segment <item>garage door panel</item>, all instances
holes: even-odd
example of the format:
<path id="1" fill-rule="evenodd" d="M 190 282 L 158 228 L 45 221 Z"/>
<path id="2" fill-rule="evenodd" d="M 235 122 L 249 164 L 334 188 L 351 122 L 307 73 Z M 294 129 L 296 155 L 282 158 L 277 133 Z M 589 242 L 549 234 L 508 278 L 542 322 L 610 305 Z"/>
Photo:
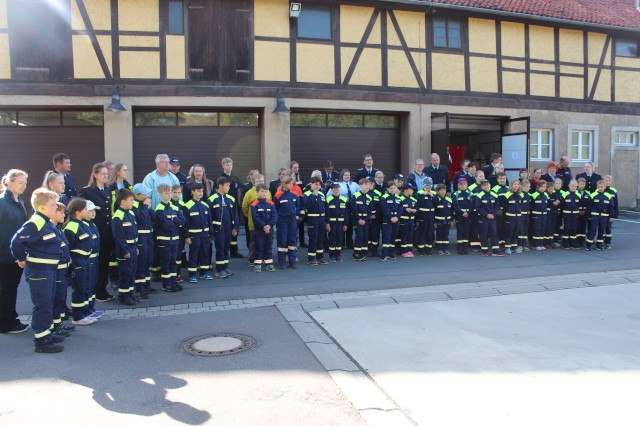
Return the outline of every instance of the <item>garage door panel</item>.
<path id="1" fill-rule="evenodd" d="M 232 128 L 220 127 L 204 128 L 182 127 L 180 128 L 134 128 L 134 150 L 135 176 L 136 182 L 141 182 L 148 173 L 155 169 L 155 158 L 157 154 L 165 153 L 172 157 L 178 157 L 181 163 L 181 171 L 186 175 L 193 164 L 202 164 L 205 168 L 209 179 L 215 178 L 221 171 L 221 159 L 228 156 L 234 160 L 234 172 L 243 182 L 250 169 L 261 169 L 261 133 L 259 128 Z"/>
<path id="2" fill-rule="evenodd" d="M 356 128 L 352 129 L 336 128 L 300 128 L 291 128 L 291 158 L 299 163 L 303 179 L 308 182 L 311 172 L 316 169 L 322 171 L 325 160 L 332 160 L 337 171 L 347 167 L 353 174 L 359 168 L 363 167 L 362 155 L 369 152 L 373 157 L 375 167 L 383 171 L 388 178 L 400 170 L 400 134 L 398 129 L 368 129 Z"/>
<path id="3" fill-rule="evenodd" d="M 18 168 L 26 171 L 29 175 L 28 184 L 25 199 L 29 198 L 34 189 L 41 185 L 45 173 L 53 168 L 52 157 L 57 153 L 63 152 L 71 157 L 72 167 L 71 173 L 74 177 L 78 189 L 87 184 L 93 164 L 100 162 L 105 160 L 104 141 L 104 132 L 102 127 L 88 127 L 84 128 L 70 127 L 51 128 L 47 127 L 25 129 L 25 128 L 4 127 L 0 129 L 0 148 L 3 154 L 0 159 L 0 172 L 4 175 L 10 168 Z"/>

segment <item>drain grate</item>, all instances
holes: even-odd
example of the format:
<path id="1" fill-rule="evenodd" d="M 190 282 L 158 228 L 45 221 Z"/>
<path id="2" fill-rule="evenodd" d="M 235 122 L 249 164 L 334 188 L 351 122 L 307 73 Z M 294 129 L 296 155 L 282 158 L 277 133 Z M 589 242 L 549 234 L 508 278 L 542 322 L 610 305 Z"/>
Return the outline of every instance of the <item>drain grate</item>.
<path id="1" fill-rule="evenodd" d="M 191 356 L 204 357 L 218 357 L 232 355 L 250 350 L 257 347 L 257 341 L 252 337 L 244 334 L 236 333 L 214 333 L 212 334 L 205 334 L 189 338 L 180 343 L 180 351 Z"/>

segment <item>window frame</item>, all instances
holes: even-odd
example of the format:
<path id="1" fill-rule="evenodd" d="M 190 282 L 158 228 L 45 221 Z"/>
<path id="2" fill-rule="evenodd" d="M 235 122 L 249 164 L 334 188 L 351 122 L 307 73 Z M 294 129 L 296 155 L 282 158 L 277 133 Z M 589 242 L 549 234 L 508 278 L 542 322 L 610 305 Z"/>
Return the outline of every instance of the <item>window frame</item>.
<path id="1" fill-rule="evenodd" d="M 640 149 L 640 126 L 612 126 L 611 131 L 611 142 L 612 150 L 618 151 L 619 150 L 623 151 L 626 150 L 636 150 Z M 634 135 L 634 140 L 632 144 L 620 144 L 616 141 L 618 140 L 617 136 L 619 133 L 623 133 L 630 134 Z"/>
<path id="2" fill-rule="evenodd" d="M 533 127 L 530 129 L 529 146 L 529 155 L 530 161 L 550 161 L 553 156 L 554 129 L 549 127 Z M 540 136 L 545 131 L 549 133 L 548 148 L 548 157 L 541 157 L 540 154 L 542 151 L 541 147 L 543 146 Z M 538 156 L 534 157 L 531 152 L 531 146 L 535 145 L 534 144 L 533 135 L 533 131 L 538 132 L 538 136 L 537 140 L 535 144 L 538 149 Z"/>
<path id="3" fill-rule="evenodd" d="M 333 13 L 332 6 L 324 4 L 302 3 L 301 11 L 299 16 L 295 22 L 295 35 L 297 40 L 315 40 L 319 41 L 332 42 L 334 37 L 333 32 Z M 328 12 L 329 21 L 328 36 L 327 38 L 321 37 L 312 37 L 305 35 L 300 35 L 300 27 L 301 20 L 305 10 L 305 8 L 309 8 L 309 7 L 313 8 L 318 9 L 326 7 Z"/>
<path id="4" fill-rule="evenodd" d="M 598 167 L 598 158 L 599 136 L 599 125 L 594 125 L 571 124 L 568 126 L 567 141 L 567 155 L 569 156 L 572 163 L 583 165 L 587 162 L 593 163 L 594 167 Z M 573 134 L 575 132 L 590 132 L 591 134 L 590 155 L 588 159 L 576 158 L 572 158 Z M 579 145 L 580 148 L 583 145 Z"/>
<path id="5" fill-rule="evenodd" d="M 634 38 L 630 38 L 616 37 L 614 41 L 613 52 L 615 57 L 626 58 L 640 58 L 640 40 Z M 619 54 L 618 51 L 618 42 L 635 42 L 636 56 Z"/>
<path id="6" fill-rule="evenodd" d="M 166 19 L 167 19 L 166 26 L 166 35 L 185 35 L 185 5 L 183 0 L 167 0 Z M 181 16 L 182 20 L 181 27 L 181 32 L 171 32 L 171 9 L 172 11 L 171 4 L 173 3 L 180 3 L 181 7 Z"/>
<path id="7" fill-rule="evenodd" d="M 465 19 L 460 17 L 452 16 L 443 16 L 437 17 L 433 16 L 431 20 L 431 24 L 432 28 L 430 33 L 431 37 L 431 45 L 433 49 L 449 50 L 458 51 L 463 51 L 465 46 L 464 33 L 465 35 Z M 449 23 L 452 19 L 459 23 L 459 37 L 460 47 L 450 47 L 450 27 Z M 445 20 L 445 36 L 446 46 L 440 46 L 436 45 L 436 20 L 443 19 Z"/>

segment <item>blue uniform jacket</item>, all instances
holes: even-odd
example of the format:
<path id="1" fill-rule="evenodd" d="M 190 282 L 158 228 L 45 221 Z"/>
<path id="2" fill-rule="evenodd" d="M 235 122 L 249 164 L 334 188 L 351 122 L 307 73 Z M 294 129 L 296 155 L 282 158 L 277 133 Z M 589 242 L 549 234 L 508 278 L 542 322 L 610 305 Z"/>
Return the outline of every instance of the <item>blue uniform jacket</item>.
<path id="1" fill-rule="evenodd" d="M 211 229 L 212 216 L 210 206 L 205 202 L 201 200 L 197 202 L 192 199 L 184 204 L 183 210 L 186 224 L 184 227 L 188 237 L 197 237 L 207 235 L 213 235 L 213 231 Z"/>
<path id="2" fill-rule="evenodd" d="M 494 220 L 497 215 L 499 211 L 499 203 L 497 197 L 490 190 L 489 192 L 481 191 L 475 195 L 474 202 L 474 206 L 477 213 L 480 217 L 486 218 L 490 214 L 494 215 Z"/>
<path id="3" fill-rule="evenodd" d="M 325 223 L 331 223 L 331 222 L 344 224 L 347 217 L 348 212 L 347 205 L 348 201 L 346 197 L 339 195 L 336 197 L 331 193 L 326 200 L 327 205 Z"/>
<path id="4" fill-rule="evenodd" d="M 392 195 L 387 193 L 382 196 L 380 203 L 383 217 L 383 223 L 390 223 L 391 218 L 396 217 L 399 219 L 403 212 L 403 209 L 401 205 L 401 198 L 396 195 Z"/>
<path id="5" fill-rule="evenodd" d="M 62 257 L 63 247 L 62 248 L 63 240 L 60 232 L 53 223 L 43 214 L 36 212 L 16 233 L 12 238 L 10 247 L 13 257 L 19 261 L 26 261 L 33 265 L 39 265 L 57 268 Z"/>
<path id="6" fill-rule="evenodd" d="M 89 258 L 93 258 L 98 257 L 100 250 L 100 239 L 99 230 L 93 221 L 85 222 L 87 221 L 83 222 L 86 224 L 91 232 L 92 244 L 92 253 Z"/>
<path id="7" fill-rule="evenodd" d="M 423 190 L 418 191 L 417 204 L 417 217 L 419 221 L 423 221 L 429 219 L 429 218 L 433 219 L 435 212 L 435 201 L 433 192 L 427 192 Z"/>
<path id="8" fill-rule="evenodd" d="M 439 195 L 436 195 L 434 199 L 435 203 L 435 223 L 438 224 L 450 222 L 452 221 L 452 199 L 446 196 L 441 198 Z"/>
<path id="9" fill-rule="evenodd" d="M 463 216 L 464 212 L 468 213 L 468 217 L 472 210 L 472 201 L 473 193 L 468 189 L 464 191 L 457 190 L 453 193 L 451 198 L 452 198 L 453 209 L 455 213 L 455 219 L 459 221 L 465 219 Z"/>
<path id="10" fill-rule="evenodd" d="M 361 192 L 355 192 L 349 201 L 349 208 L 352 219 L 353 226 L 357 226 L 357 222 L 360 220 L 364 220 L 366 225 L 369 221 L 371 214 L 371 198 L 368 194 L 364 194 Z"/>
<path id="11" fill-rule="evenodd" d="M 223 227 L 228 227 L 231 229 L 229 230 L 238 229 L 239 218 L 238 217 L 238 210 L 235 205 L 235 198 L 227 194 L 225 196 L 217 192 L 209 198 L 209 203 L 211 207 L 212 221 L 212 229 L 214 233 L 221 231 Z"/>
<path id="12" fill-rule="evenodd" d="M 308 222 L 310 218 L 318 217 L 324 220 L 326 213 L 326 199 L 324 194 L 319 191 L 317 195 L 314 195 L 312 191 L 306 191 L 302 199 L 301 206 L 300 215 L 304 217 Z"/>
<path id="13" fill-rule="evenodd" d="M 606 192 L 600 193 L 596 191 L 591 194 L 591 201 L 588 208 L 587 213 L 588 216 L 596 216 L 613 217 L 615 212 L 614 207 L 612 200 L 613 196 Z"/>
<path id="14" fill-rule="evenodd" d="M 518 195 L 508 191 L 508 192 L 501 194 L 499 198 L 500 209 L 502 210 L 504 216 L 509 217 L 516 217 L 521 216 L 522 209 L 521 202 L 522 198 Z"/>
<path id="15" fill-rule="evenodd" d="M 549 198 L 546 192 L 542 193 L 538 191 L 531 194 L 532 202 L 531 210 L 533 217 L 547 214 Z"/>
<path id="16" fill-rule="evenodd" d="M 180 233 L 179 226 L 184 226 L 184 218 L 177 207 L 169 203 L 160 202 L 156 207 L 155 211 L 156 215 L 156 221 L 154 224 L 154 234 L 159 242 L 178 241 Z"/>
<path id="17" fill-rule="evenodd" d="M 133 206 L 132 211 L 134 214 L 138 228 L 138 234 L 147 234 L 153 232 L 153 223 L 155 222 L 155 218 L 156 212 L 150 209 L 147 205 L 136 200 Z"/>
<path id="18" fill-rule="evenodd" d="M 415 220 L 415 213 L 409 213 L 406 209 L 415 209 L 417 205 L 417 199 L 412 196 L 410 197 L 406 196 L 402 196 L 401 207 L 402 205 L 403 213 L 400 218 L 402 222 L 411 220 Z"/>
<path id="19" fill-rule="evenodd" d="M 73 266 L 77 268 L 88 266 L 93 247 L 93 243 L 89 226 L 83 221 L 72 219 L 71 218 L 64 228 L 64 232 L 69 244 Z"/>
<path id="20" fill-rule="evenodd" d="M 285 218 L 286 217 L 297 216 L 299 209 L 299 205 L 300 201 L 298 196 L 288 190 L 281 193 L 279 197 L 276 197 L 274 202 L 278 213 L 279 217 Z"/>
<path id="21" fill-rule="evenodd" d="M 582 197 L 578 192 L 562 191 L 561 196 L 562 194 L 561 206 L 563 214 L 578 214 L 580 210 L 580 206 Z"/>
<path id="22" fill-rule="evenodd" d="M 255 231 L 263 232 L 264 226 L 269 225 L 273 229 L 277 221 L 278 214 L 274 202 L 265 198 L 266 199 L 258 199 L 253 202 L 250 207 L 251 211 L 251 216 L 253 220 Z"/>
<path id="23" fill-rule="evenodd" d="M 137 249 L 138 234 L 137 223 L 136 223 L 134 214 L 129 210 L 123 210 L 122 208 L 118 208 L 115 212 L 112 219 L 112 230 L 115 241 L 116 255 L 117 258 L 122 258 L 132 250 Z"/>

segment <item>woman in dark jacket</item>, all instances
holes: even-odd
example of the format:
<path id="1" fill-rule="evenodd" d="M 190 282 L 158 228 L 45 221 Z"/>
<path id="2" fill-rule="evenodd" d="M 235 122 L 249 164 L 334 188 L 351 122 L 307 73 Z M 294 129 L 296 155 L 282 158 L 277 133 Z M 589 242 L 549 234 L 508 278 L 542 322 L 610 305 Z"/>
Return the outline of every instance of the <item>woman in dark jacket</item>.
<path id="1" fill-rule="evenodd" d="M 10 243 L 13 236 L 27 220 L 27 208 L 21 196 L 25 192 L 27 184 L 27 175 L 23 170 L 12 169 L 2 179 L 1 186 L 3 191 L 0 197 L 0 245 L 0 333 L 20 333 L 25 331 L 30 327 L 19 321 L 16 309 L 17 291 L 22 275 L 22 270 L 17 264 L 10 251 Z"/>
<path id="2" fill-rule="evenodd" d="M 113 169 L 110 173 L 110 175 L 106 185 L 108 189 L 111 196 L 111 215 L 115 212 L 116 208 L 114 208 L 115 201 L 116 195 L 119 189 L 127 189 L 132 190 L 132 185 L 127 181 L 128 175 L 128 167 L 123 163 L 115 163 Z"/>
<path id="3" fill-rule="evenodd" d="M 96 288 L 96 299 L 102 302 L 112 300 L 113 296 L 107 291 L 107 287 L 109 280 L 109 261 L 114 255 L 115 244 L 111 228 L 111 194 L 107 186 L 107 182 L 109 175 L 107 167 L 102 163 L 98 163 L 93 166 L 88 186 L 81 189 L 77 195 L 91 201 L 100 209 L 96 209 L 96 216 L 94 222 L 98 229 L 100 237 L 100 251 L 98 261 L 98 280 Z"/>

